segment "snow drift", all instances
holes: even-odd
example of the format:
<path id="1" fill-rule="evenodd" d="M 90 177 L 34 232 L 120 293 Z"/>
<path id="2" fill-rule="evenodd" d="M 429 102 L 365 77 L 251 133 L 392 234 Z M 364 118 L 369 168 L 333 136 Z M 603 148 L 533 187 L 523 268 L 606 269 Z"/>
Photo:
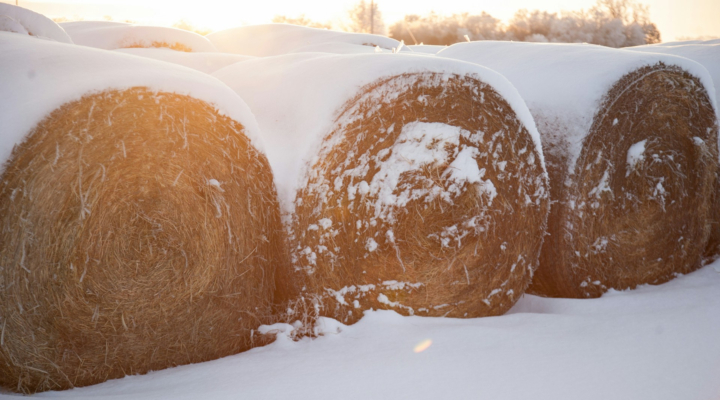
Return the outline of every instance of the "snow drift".
<path id="1" fill-rule="evenodd" d="M 635 47 L 630 48 L 630 50 L 654 53 L 660 53 L 681 56 L 695 61 L 703 65 L 711 75 L 714 85 L 715 99 L 720 93 L 720 40 L 714 41 L 694 41 L 689 44 L 676 43 L 676 45 L 655 45 Z M 715 184 L 716 188 L 713 195 L 710 238 L 704 255 L 709 258 L 717 258 L 720 254 L 720 175 L 718 175 L 718 179 Z"/>
<path id="2" fill-rule="evenodd" d="M 475 62 L 500 72 L 514 84 L 530 108 L 542 136 L 550 178 L 553 203 L 548 225 L 549 234 L 543 247 L 539 267 L 530 290 L 543 295 L 569 297 L 597 297 L 609 288 L 625 289 L 643 283 L 659 283 L 698 268 L 708 235 L 708 221 L 717 157 L 717 131 L 711 80 L 706 70 L 695 62 L 677 57 L 617 50 L 591 45 L 571 45 L 494 42 L 460 43 L 440 52 L 439 56 Z"/>
<path id="3" fill-rule="evenodd" d="M 285 24 L 266 24 L 233 28 L 209 34 L 207 37 L 220 51 L 238 54 L 264 57 L 285 54 L 300 50 L 309 46 L 333 43 L 334 51 L 342 53 L 359 51 L 355 46 L 340 46 L 341 43 L 367 47 L 369 51 L 374 51 L 375 46 L 388 51 L 395 49 L 402 51 L 410 51 L 407 47 L 401 46 L 399 41 L 384 36 L 368 34 L 350 33 Z M 310 48 L 305 51 L 323 51 Z"/>
<path id="4" fill-rule="evenodd" d="M 440 45 L 426 45 L 422 44 L 420 45 L 411 45 L 407 46 L 414 52 L 417 53 L 426 54 L 430 54 L 434 55 L 448 46 Z"/>
<path id="5" fill-rule="evenodd" d="M 393 309 L 406 315 L 474 317 L 501 314 L 511 307 L 528 285 L 537 261 L 548 210 L 547 179 L 538 135 L 530 115 L 514 88 L 497 73 L 468 63 L 402 54 L 334 55 L 305 53 L 251 60 L 219 70 L 214 74 L 247 100 L 262 129 L 277 182 L 281 205 L 286 215 L 294 270 L 278 275 L 279 301 L 294 301 L 296 290 L 305 289 L 300 295 L 315 302 L 321 314 L 349 322 L 357 321 L 366 309 Z"/>
<path id="6" fill-rule="evenodd" d="M 256 122 L 239 96 L 214 78 L 183 67 L 110 52 L 44 41 L 9 33 L 0 33 L 0 94 L 2 183 L 0 194 L 0 386 L 11 390 L 29 392 L 88 385 L 112 378 L 217 358 L 252 347 L 254 330 L 271 311 L 274 267 L 282 262 L 281 220 L 269 165 L 261 149 Z"/>
<path id="7" fill-rule="evenodd" d="M 232 64 L 248 60 L 255 57 L 216 52 L 205 52 L 199 53 L 181 52 L 163 48 L 127 48 L 115 50 L 118 52 L 129 54 L 185 66 L 208 74 Z"/>
<path id="8" fill-rule="evenodd" d="M 10 32 L 38 37 L 44 39 L 65 43 L 73 43 L 69 36 L 60 26 L 50 19 L 43 15 L 24 8 L 4 3 L 0 3 L 0 32 Z"/>
<path id="9" fill-rule="evenodd" d="M 70 23 L 66 23 L 62 25 L 75 44 L 109 50 L 124 48 L 167 48 L 187 52 L 216 52 L 217 50 L 208 39 L 196 33 L 176 28 L 153 26 L 149 26 L 103 21 L 78 21 Z"/>

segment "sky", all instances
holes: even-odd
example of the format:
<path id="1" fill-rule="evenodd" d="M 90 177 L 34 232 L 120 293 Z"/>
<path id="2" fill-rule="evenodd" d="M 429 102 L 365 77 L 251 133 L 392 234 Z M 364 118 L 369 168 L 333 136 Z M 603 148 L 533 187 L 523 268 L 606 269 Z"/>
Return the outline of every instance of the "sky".
<path id="1" fill-rule="evenodd" d="M 143 23 L 162 25 L 170 25 L 179 20 L 184 19 L 199 27 L 220 30 L 240 25 L 268 23 L 278 14 L 294 17 L 304 14 L 308 18 L 319 21 L 340 21 L 356 0 L 261 0 L 257 1 L 201 0 L 55 0 L 31 1 L 19 0 L 19 5 L 52 17 L 61 17 L 87 19 L 101 19 L 106 15 L 115 20 L 131 20 Z M 388 26 L 401 19 L 407 14 L 426 14 L 432 11 L 442 14 L 469 12 L 475 14 L 483 11 L 506 22 L 519 9 L 536 9 L 552 12 L 587 9 L 595 5 L 595 0 L 471 0 L 376 0 Z M 639 0 L 649 7 L 650 20 L 657 25 L 665 42 L 683 38 L 720 37 L 720 0 Z M 15 0 L 0 0 L 12 4 Z"/>

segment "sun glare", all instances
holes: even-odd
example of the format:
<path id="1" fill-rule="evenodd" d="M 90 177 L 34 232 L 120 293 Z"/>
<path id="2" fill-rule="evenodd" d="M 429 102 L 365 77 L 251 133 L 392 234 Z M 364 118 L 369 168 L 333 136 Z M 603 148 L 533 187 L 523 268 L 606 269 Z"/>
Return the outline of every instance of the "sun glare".
<path id="1" fill-rule="evenodd" d="M 432 340 L 428 339 L 426 339 L 417 344 L 414 348 L 414 352 L 416 353 L 420 353 L 426 350 L 431 346 L 432 342 Z"/>

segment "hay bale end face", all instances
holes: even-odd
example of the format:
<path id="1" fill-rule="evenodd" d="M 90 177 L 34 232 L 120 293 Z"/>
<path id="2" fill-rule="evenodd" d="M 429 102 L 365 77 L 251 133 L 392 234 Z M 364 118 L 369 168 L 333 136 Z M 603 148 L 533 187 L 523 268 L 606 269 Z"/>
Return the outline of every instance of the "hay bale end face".
<path id="1" fill-rule="evenodd" d="M 92 94 L 60 107 L 40 123 L 15 150 L 5 166 L 0 193 L 0 386 L 25 393 L 88 385 L 123 376 L 218 358 L 248 349 L 262 341 L 251 333 L 269 314 L 274 287 L 273 277 L 277 254 L 283 254 L 279 211 L 270 169 L 265 156 L 253 148 L 241 124 L 222 115 L 205 102 L 181 95 L 136 88 Z"/>
<path id="2" fill-rule="evenodd" d="M 593 46 L 478 42 L 451 46 L 438 54 L 483 64 L 506 75 L 530 105 L 543 139 L 553 202 L 548 224 L 548 235 L 543 246 L 539 268 L 528 291 L 540 295 L 558 297 L 597 297 L 610 288 L 627 289 L 642 284 L 658 284 L 698 268 L 708 239 L 710 210 L 716 170 L 718 132 L 707 73 L 696 63 L 676 57 L 628 52 Z M 534 61 L 532 75 L 528 75 L 525 62 Z"/>
<path id="3" fill-rule="evenodd" d="M 509 309 L 527 288 L 536 265 L 549 207 L 547 179 L 542 161 L 527 129 L 517 118 L 509 104 L 491 86 L 472 76 L 414 73 L 380 80 L 359 90 L 359 94 L 342 108 L 332 133 L 326 138 L 316 164 L 310 169 L 308 185 L 298 192 L 290 242 L 294 265 L 305 273 L 306 296 L 316 296 L 322 305 L 321 313 L 349 323 L 358 320 L 367 309 L 391 309 L 405 315 L 468 317 L 499 315 Z"/>
<path id="4" fill-rule="evenodd" d="M 687 41 L 685 42 L 669 43 L 658 45 L 649 45 L 629 48 L 634 51 L 669 54 L 684 57 L 695 61 L 703 65 L 707 70 L 712 78 L 717 106 L 717 97 L 720 93 L 720 44 L 716 41 Z M 715 189 L 712 202 L 711 211 L 711 223 L 710 236 L 704 255 L 707 261 L 717 259 L 720 255 L 720 174 L 718 174 L 718 179 L 715 184 Z"/>
<path id="5" fill-rule="evenodd" d="M 709 97 L 698 80 L 679 68 L 659 64 L 639 69 L 623 77 L 608 93 L 595 119 L 571 178 L 572 183 L 564 188 L 564 193 L 557 192 L 558 206 L 551 214 L 551 231 L 559 233 L 547 241 L 541 256 L 541 265 L 531 287 L 532 292 L 555 296 L 598 297 L 609 288 L 627 289 L 646 283 L 658 284 L 697 269 L 709 234 L 710 210 L 717 155 L 717 131 L 714 127 L 714 113 Z M 562 172 L 549 169 L 553 182 L 563 182 Z"/>

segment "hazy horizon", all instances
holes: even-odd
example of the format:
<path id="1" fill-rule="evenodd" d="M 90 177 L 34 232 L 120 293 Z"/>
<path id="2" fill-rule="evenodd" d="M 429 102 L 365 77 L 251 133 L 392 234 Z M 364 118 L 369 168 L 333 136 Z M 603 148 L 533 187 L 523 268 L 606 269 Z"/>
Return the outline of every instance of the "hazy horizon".
<path id="1" fill-rule="evenodd" d="M 83 19 L 87 20 L 102 19 L 107 15 L 114 20 L 131 20 L 143 23 L 169 26 L 181 20 L 185 20 L 198 27 L 219 30 L 241 25 L 268 23 L 277 15 L 296 17 L 303 14 L 310 19 L 322 22 L 342 20 L 347 11 L 357 0 L 338 0 L 334 1 L 314 0 L 303 2 L 287 0 L 269 0 L 249 6 L 218 0 L 206 0 L 202 3 L 198 2 L 161 0 L 68 0 L 24 1 L 20 0 L 18 5 L 54 18 Z M 376 0 L 388 26 L 409 14 L 424 15 L 434 11 L 440 14 L 466 13 L 479 14 L 484 11 L 506 23 L 520 9 L 538 10 L 551 12 L 587 10 L 595 4 L 595 0 L 507 0 L 501 4 L 486 2 L 469 2 L 465 0 L 445 0 L 442 7 L 437 7 L 437 3 L 429 0 L 416 0 L 411 3 L 398 0 Z M 655 23 L 660 31 L 663 43 L 683 38 L 720 37 L 720 24 L 717 17 L 720 13 L 720 1 L 714 0 L 648 0 L 639 2 L 648 6 L 651 23 Z M 13 5 L 14 1 L 0 0 Z"/>

